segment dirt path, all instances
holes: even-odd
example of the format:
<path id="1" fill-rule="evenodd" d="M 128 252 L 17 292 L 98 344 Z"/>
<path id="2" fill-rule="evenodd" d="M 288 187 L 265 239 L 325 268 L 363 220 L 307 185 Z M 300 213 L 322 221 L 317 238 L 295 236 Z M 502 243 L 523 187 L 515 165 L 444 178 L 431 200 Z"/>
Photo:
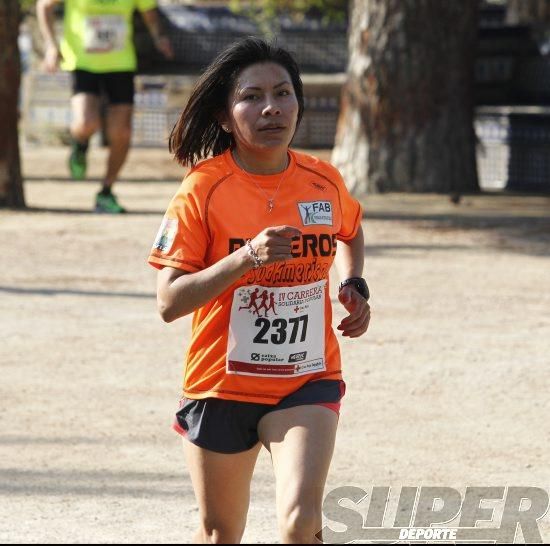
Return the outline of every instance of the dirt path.
<path id="1" fill-rule="evenodd" d="M 181 382 L 180 364 L 189 334 L 188 318 L 167 326 L 158 319 L 155 306 L 155 274 L 145 261 L 167 203 L 177 187 L 180 170 L 161 151 L 134 150 L 116 192 L 132 213 L 118 218 L 89 214 L 96 184 L 65 181 L 65 150 L 26 150 L 24 154 L 29 212 L 0 212 L 0 357 L 2 376 L 0 403 L 0 541 L 5 542 L 81 542 L 190 543 L 198 514 L 182 458 L 179 437 L 169 429 Z M 463 489 L 470 485 L 528 485 L 549 488 L 550 398 L 550 198 L 488 195 L 464 198 L 458 207 L 441 196 L 404 196 L 391 194 L 366 200 L 367 275 L 372 289 L 373 322 L 367 338 L 342 342 L 348 389 L 327 490 L 344 485 L 370 486 L 441 485 Z M 268 454 L 263 450 L 255 476 L 246 542 L 277 542 L 273 481 Z M 92 150 L 92 175 L 100 176 L 102 152 Z M 550 540 L 548 515 L 540 526 L 546 541 Z M 343 315 L 337 306 L 335 321 Z"/>

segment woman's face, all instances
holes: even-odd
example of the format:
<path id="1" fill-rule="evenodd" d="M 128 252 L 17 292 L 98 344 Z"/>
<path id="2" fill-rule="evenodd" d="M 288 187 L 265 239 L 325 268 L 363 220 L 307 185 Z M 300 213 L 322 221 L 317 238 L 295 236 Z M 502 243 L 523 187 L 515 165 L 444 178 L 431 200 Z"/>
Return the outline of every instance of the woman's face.
<path id="1" fill-rule="evenodd" d="M 241 72 L 229 97 L 228 114 L 223 124 L 228 127 L 235 139 L 237 148 L 260 152 L 273 151 L 287 148 L 295 132 L 299 107 L 290 75 L 285 68 L 278 64 L 269 62 L 250 65 Z"/>

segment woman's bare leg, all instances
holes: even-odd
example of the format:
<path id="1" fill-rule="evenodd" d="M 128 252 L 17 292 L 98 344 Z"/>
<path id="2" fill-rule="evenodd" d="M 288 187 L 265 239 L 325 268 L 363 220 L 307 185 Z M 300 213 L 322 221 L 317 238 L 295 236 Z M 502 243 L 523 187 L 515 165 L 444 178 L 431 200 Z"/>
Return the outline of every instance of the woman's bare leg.
<path id="1" fill-rule="evenodd" d="M 192 542 L 205 544 L 214 543 L 233 544 L 240 543 L 245 528 L 250 498 L 250 485 L 255 464 L 261 447 L 261 442 L 248 451 L 235 454 L 223 454 L 201 448 L 184 439 L 184 450 L 186 462 L 189 470 L 196 498 L 199 506 L 200 526 Z"/>
<path id="2" fill-rule="evenodd" d="M 299 543 L 304 544 L 321 542 L 315 536 L 322 529 L 322 504 L 325 483 L 333 453 L 338 420 L 338 415 L 330 409 L 317 405 L 303 405 L 287 409 L 272 411 L 262 418 L 258 427 L 260 439 L 271 454 L 276 480 L 277 514 L 281 538 L 284 543 Z"/>

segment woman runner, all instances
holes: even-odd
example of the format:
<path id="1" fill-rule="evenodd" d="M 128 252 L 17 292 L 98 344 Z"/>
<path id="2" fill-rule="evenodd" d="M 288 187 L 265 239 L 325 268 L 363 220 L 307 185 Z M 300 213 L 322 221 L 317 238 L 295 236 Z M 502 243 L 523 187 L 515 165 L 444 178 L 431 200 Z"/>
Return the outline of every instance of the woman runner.
<path id="1" fill-rule="evenodd" d="M 229 47 L 214 60 L 199 79 L 170 139 L 170 150 L 181 164 L 192 167 L 169 206 L 148 261 L 158 270 L 158 305 L 162 318 L 168 323 L 193 312 L 192 337 L 187 354 L 182 398 L 174 427 L 184 438 L 184 451 L 200 512 L 200 526 L 193 540 L 198 543 L 239 543 L 245 529 L 253 470 L 262 444 L 270 451 L 276 482 L 276 507 L 281 540 L 286 543 L 318 543 L 323 491 L 333 451 L 341 398 L 344 394 L 339 347 L 332 325 L 332 312 L 328 286 L 329 270 L 335 258 L 341 279 L 339 299 L 348 313 L 338 327 L 343 336 L 357 338 L 366 332 L 370 318 L 367 286 L 362 278 L 364 249 L 360 204 L 350 196 L 338 171 L 325 161 L 288 149 L 305 108 L 298 65 L 286 51 L 256 38 L 246 38 Z"/>

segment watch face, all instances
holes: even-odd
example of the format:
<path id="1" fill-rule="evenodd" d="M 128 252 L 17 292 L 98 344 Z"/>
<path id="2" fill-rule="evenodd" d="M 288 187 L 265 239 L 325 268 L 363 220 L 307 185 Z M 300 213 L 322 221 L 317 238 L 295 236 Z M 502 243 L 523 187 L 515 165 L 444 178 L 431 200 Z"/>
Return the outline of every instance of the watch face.
<path id="1" fill-rule="evenodd" d="M 354 286 L 359 293 L 368 301 L 370 296 L 370 292 L 368 286 L 366 282 L 363 278 L 351 278 L 342 282 L 339 286 L 339 290 L 350 284 Z"/>

